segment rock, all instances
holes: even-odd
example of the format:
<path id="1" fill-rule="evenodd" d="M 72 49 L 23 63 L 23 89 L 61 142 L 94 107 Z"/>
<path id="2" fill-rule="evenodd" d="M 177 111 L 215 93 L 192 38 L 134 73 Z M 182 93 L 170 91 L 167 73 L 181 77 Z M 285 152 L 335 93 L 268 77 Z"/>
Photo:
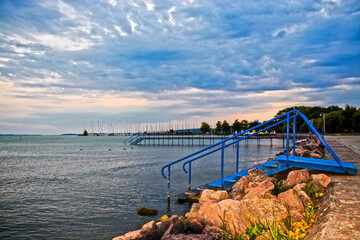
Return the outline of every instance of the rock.
<path id="1" fill-rule="evenodd" d="M 251 189 L 255 188 L 261 183 L 270 177 L 261 170 L 256 168 L 255 168 L 250 170 L 249 169 L 247 178 L 248 182 L 247 186 L 245 189 L 245 195 L 249 193 L 251 190 Z"/>
<path id="2" fill-rule="evenodd" d="M 268 177 L 266 180 L 261 183 L 256 187 L 252 189 L 245 195 L 243 199 L 253 199 L 264 198 L 265 194 L 269 193 L 273 188 L 274 190 L 274 185 L 271 181 L 271 178 Z"/>
<path id="3" fill-rule="evenodd" d="M 202 203 L 210 201 L 211 202 L 218 202 L 222 200 L 224 200 L 228 198 L 228 194 L 227 191 L 223 190 L 219 191 L 215 191 L 210 189 L 206 189 L 201 192 L 199 203 Z"/>
<path id="4" fill-rule="evenodd" d="M 213 240 L 217 239 L 209 235 L 197 234 L 181 234 L 173 235 L 175 234 L 171 234 L 161 239 L 164 240 Z"/>
<path id="5" fill-rule="evenodd" d="M 173 228 L 174 224 L 172 223 L 166 231 L 162 237 L 161 240 L 169 240 L 171 236 L 171 232 Z"/>
<path id="6" fill-rule="evenodd" d="M 278 196 L 279 201 L 286 207 L 289 207 L 290 210 L 300 211 L 303 214 L 305 209 L 301 199 L 296 190 L 292 189 L 289 189 L 288 191 L 280 193 Z"/>
<path id="7" fill-rule="evenodd" d="M 230 198 L 235 198 L 239 196 L 243 197 L 245 194 L 245 190 L 248 186 L 248 178 L 249 177 L 245 176 L 241 178 L 233 185 L 232 190 L 230 193 Z"/>
<path id="8" fill-rule="evenodd" d="M 141 237 L 145 239 L 156 239 L 160 238 L 158 231 L 157 233 L 158 228 L 155 222 L 156 221 L 152 221 L 148 223 L 147 223 L 141 228 L 140 233 Z"/>
<path id="9" fill-rule="evenodd" d="M 310 152 L 310 158 L 314 158 L 321 159 L 322 157 L 323 156 L 315 152 Z"/>
<path id="10" fill-rule="evenodd" d="M 306 193 L 305 191 L 299 190 L 295 190 L 300 198 L 303 204 L 304 208 L 307 208 L 308 206 L 313 204 L 311 199 L 310 198 Z"/>
<path id="11" fill-rule="evenodd" d="M 163 216 L 156 221 L 157 222 L 161 222 L 169 218 L 167 215 L 165 215 Z"/>
<path id="12" fill-rule="evenodd" d="M 202 233 L 202 234 L 208 237 L 208 238 L 205 239 L 213 240 L 218 239 L 219 234 L 217 233 L 222 230 L 219 230 L 221 229 L 215 226 L 211 226 L 207 225 L 207 227 L 206 225 Z"/>
<path id="13" fill-rule="evenodd" d="M 205 202 L 200 208 L 196 217 L 196 219 L 204 225 L 211 225 L 219 227 L 224 223 L 220 220 L 220 216 L 226 221 L 232 223 L 229 224 L 230 230 L 234 232 L 234 225 L 238 231 L 244 232 L 246 228 L 245 224 L 242 219 L 242 217 L 246 216 L 244 210 L 242 206 L 242 201 L 238 201 L 229 199 L 217 203 Z"/>
<path id="14" fill-rule="evenodd" d="M 259 219 L 263 224 L 267 220 L 272 224 L 274 221 L 279 224 L 282 224 L 282 220 L 287 217 L 287 209 L 276 199 L 248 199 L 240 201 L 245 212 L 243 216 L 242 216 L 244 220 L 258 221 Z"/>
<path id="15" fill-rule="evenodd" d="M 306 183 L 299 183 L 295 185 L 293 189 L 295 189 L 297 191 L 302 191 L 302 188 L 305 187 Z"/>
<path id="16" fill-rule="evenodd" d="M 315 189 L 324 191 L 325 189 L 331 181 L 331 178 L 327 176 L 326 175 L 321 173 L 322 174 L 315 174 L 311 175 L 312 180 L 314 180 L 314 187 Z"/>
<path id="17" fill-rule="evenodd" d="M 318 154 L 322 156 L 324 153 L 318 148 L 316 148 L 313 152 Z"/>
<path id="18" fill-rule="evenodd" d="M 142 237 L 140 233 L 141 230 L 137 230 L 135 231 L 129 232 L 124 235 L 123 235 L 119 237 L 113 238 L 113 240 L 138 240 L 142 239 Z"/>
<path id="19" fill-rule="evenodd" d="M 185 220 L 181 218 L 179 218 L 178 221 L 175 222 L 173 226 L 173 228 L 171 232 L 171 234 L 176 234 L 185 233 L 187 229 L 186 230 Z"/>
<path id="20" fill-rule="evenodd" d="M 201 204 L 195 203 L 193 203 L 191 207 L 191 209 L 188 215 L 188 218 L 195 218 L 201 206 Z"/>
<path id="21" fill-rule="evenodd" d="M 187 227 L 187 231 L 191 233 L 197 234 L 201 234 L 203 230 L 204 227 L 203 226 L 198 220 L 194 219 L 188 218 L 185 223 Z"/>
<path id="22" fill-rule="evenodd" d="M 288 174 L 287 179 L 283 182 L 283 186 L 293 186 L 299 183 L 303 183 L 304 182 L 306 183 L 310 181 L 310 177 L 309 172 L 305 169 L 301 169 L 303 170 L 296 170 L 292 171 Z"/>
<path id="23" fill-rule="evenodd" d="M 317 146 L 314 142 L 310 142 L 306 144 L 302 147 L 305 149 L 311 151 L 315 150 Z"/>
<path id="24" fill-rule="evenodd" d="M 175 224 L 178 220 L 178 216 L 177 215 L 173 215 L 173 216 L 161 222 L 157 223 L 158 230 L 159 236 L 163 236 L 165 233 L 169 228 L 171 224 Z"/>
<path id="25" fill-rule="evenodd" d="M 158 213 L 159 212 L 155 209 L 152 209 L 144 207 L 140 207 L 137 212 L 140 215 L 148 216 L 149 215 L 157 215 Z"/>
<path id="26" fill-rule="evenodd" d="M 262 164 L 257 162 L 256 162 L 250 167 L 254 167 L 260 165 Z"/>
<path id="27" fill-rule="evenodd" d="M 269 176 L 266 174 L 261 170 L 257 168 L 254 168 L 248 171 L 248 180 L 249 184 L 251 182 L 262 182 L 268 178 Z"/>
<path id="28" fill-rule="evenodd" d="M 235 230 L 240 233 L 245 233 L 246 228 L 247 220 L 254 221 L 261 220 L 264 224 L 266 219 L 271 223 L 275 221 L 280 224 L 282 224 L 282 220 L 287 216 L 287 211 L 285 207 L 277 200 L 273 199 L 247 199 L 239 201 L 231 199 L 227 199 L 217 203 L 205 202 L 200 208 L 196 217 L 202 224 L 215 226 L 220 227 L 223 223 L 219 216 L 228 223 L 229 230 L 234 234 Z"/>
<path id="29" fill-rule="evenodd" d="M 297 147 L 296 146 L 295 151 L 296 156 L 304 156 L 306 152 L 307 154 L 308 150 L 307 150 L 302 147 Z M 291 156 L 293 155 L 293 150 L 288 154 Z"/>
<path id="30" fill-rule="evenodd" d="M 297 212 L 299 211 L 292 210 L 290 211 L 291 217 L 292 222 L 299 222 L 306 219 L 304 217 L 301 213 Z"/>

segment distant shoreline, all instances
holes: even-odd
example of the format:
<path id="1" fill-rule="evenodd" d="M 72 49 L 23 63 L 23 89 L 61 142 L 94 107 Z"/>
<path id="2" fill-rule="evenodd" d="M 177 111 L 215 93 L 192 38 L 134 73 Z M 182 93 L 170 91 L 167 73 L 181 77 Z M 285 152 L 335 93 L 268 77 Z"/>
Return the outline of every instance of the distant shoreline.
<path id="1" fill-rule="evenodd" d="M 43 136 L 40 134 L 0 134 L 0 136 Z"/>

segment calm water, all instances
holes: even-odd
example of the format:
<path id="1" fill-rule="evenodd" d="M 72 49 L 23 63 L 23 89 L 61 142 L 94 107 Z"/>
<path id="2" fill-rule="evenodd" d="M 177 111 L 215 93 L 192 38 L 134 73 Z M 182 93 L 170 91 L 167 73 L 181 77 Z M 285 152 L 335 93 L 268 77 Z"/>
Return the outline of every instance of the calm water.
<path id="1" fill-rule="evenodd" d="M 131 146 L 122 144 L 124 137 L 98 137 L 52 136 L 6 137 L 0 136 L 0 239 L 111 239 L 132 230 L 138 229 L 143 223 L 157 218 L 165 214 L 184 215 L 191 207 L 187 204 L 179 204 L 173 197 L 169 206 L 167 200 L 167 184 L 160 174 L 161 166 L 202 148 L 198 146 Z M 275 155 L 282 150 L 282 142 L 275 139 L 271 148 L 268 141 L 262 140 L 260 147 L 256 146 L 256 139 L 247 147 L 241 145 L 241 168 L 250 167 L 254 161 L 262 162 Z M 219 154 L 194 162 L 192 168 L 193 186 L 197 186 L 217 180 L 220 176 Z M 187 190 L 187 177 L 180 167 L 173 167 L 171 174 L 171 196 Z M 235 148 L 228 148 L 226 152 L 226 175 L 234 173 L 235 163 Z M 159 214 L 155 217 L 142 217 L 137 215 L 137 209 L 141 206 L 159 209 Z"/>

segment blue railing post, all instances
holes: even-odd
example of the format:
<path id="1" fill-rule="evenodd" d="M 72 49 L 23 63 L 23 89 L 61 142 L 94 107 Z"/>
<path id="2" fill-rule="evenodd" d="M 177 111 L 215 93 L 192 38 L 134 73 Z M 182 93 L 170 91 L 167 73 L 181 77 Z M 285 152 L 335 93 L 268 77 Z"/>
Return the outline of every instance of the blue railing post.
<path id="1" fill-rule="evenodd" d="M 189 164 L 189 174 L 188 172 L 189 176 L 189 184 L 188 187 L 190 191 L 191 189 L 191 161 Z"/>
<path id="2" fill-rule="evenodd" d="M 168 202 L 170 199 L 170 164 L 168 167 L 168 192 L 167 194 L 168 198 Z"/>
<path id="3" fill-rule="evenodd" d="M 296 156 L 295 151 L 296 134 L 296 117 L 294 117 L 293 128 L 293 156 Z"/>
<path id="4" fill-rule="evenodd" d="M 239 142 L 237 142 L 237 146 L 236 159 L 236 173 L 238 173 L 239 169 Z"/>
<path id="5" fill-rule="evenodd" d="M 289 113 L 287 113 L 287 127 L 286 142 L 286 163 L 288 167 L 289 155 Z"/>
<path id="6" fill-rule="evenodd" d="M 224 142 L 222 142 L 221 153 L 221 189 L 223 189 L 224 184 L 223 179 L 224 163 Z"/>

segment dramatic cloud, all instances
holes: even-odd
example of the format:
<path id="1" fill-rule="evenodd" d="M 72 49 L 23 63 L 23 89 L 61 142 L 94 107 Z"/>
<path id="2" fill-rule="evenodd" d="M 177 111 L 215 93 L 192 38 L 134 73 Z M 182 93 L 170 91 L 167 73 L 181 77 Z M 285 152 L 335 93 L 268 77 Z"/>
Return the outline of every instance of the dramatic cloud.
<path id="1" fill-rule="evenodd" d="M 217 120 L 243 118 L 264 120 L 274 115 L 280 109 L 294 105 L 360 105 L 360 2 L 355 0 L 281 1 L 154 1 L 150 0 L 54 1 L 4 1 L 0 5 L 0 133 L 40 133 L 47 134 L 73 131 L 77 132 L 93 121 L 105 121 L 122 123 L 150 123 L 171 121 L 178 122 L 199 122 L 205 120 L 213 123 Z"/>

